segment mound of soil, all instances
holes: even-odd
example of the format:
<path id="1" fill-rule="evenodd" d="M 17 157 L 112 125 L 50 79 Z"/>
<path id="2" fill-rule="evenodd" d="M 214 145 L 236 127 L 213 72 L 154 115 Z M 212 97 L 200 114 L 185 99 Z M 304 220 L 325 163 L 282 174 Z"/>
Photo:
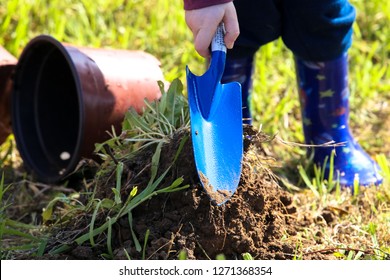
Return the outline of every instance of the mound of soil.
<path id="1" fill-rule="evenodd" d="M 294 229 L 289 224 L 289 212 L 294 212 L 294 207 L 289 207 L 291 203 L 291 197 L 282 191 L 266 176 L 253 176 L 248 167 L 245 166 L 240 186 L 229 202 L 221 206 L 216 206 L 198 184 L 185 191 L 174 193 L 163 199 L 152 199 L 142 209 L 138 209 L 134 216 L 135 223 L 134 228 L 139 237 L 145 236 L 146 229 L 150 229 L 149 242 L 146 257 L 153 259 L 177 259 L 178 252 L 185 250 L 189 259 L 215 259 L 218 254 L 224 254 L 226 258 L 231 259 L 241 258 L 241 254 L 248 253 L 258 259 L 282 259 L 291 258 L 293 254 L 293 248 L 279 241 L 285 233 L 293 234 Z M 138 255 L 130 241 L 131 255 Z M 123 236 L 131 236 L 125 231 Z"/>
<path id="2" fill-rule="evenodd" d="M 296 231 L 295 207 L 292 206 L 292 196 L 280 188 L 270 173 L 259 167 L 259 155 L 266 156 L 261 144 L 266 137 L 248 126 L 245 130 L 245 154 L 241 179 L 237 190 L 230 200 L 221 206 L 217 206 L 206 193 L 200 183 L 195 167 L 191 141 L 187 141 L 170 176 L 173 179 L 183 176 L 185 184 L 191 185 L 188 189 L 163 196 L 154 197 L 136 209 L 133 213 L 133 229 L 142 245 L 148 232 L 145 258 L 150 259 L 177 259 L 180 252 L 185 251 L 188 259 L 214 259 L 221 253 L 228 259 L 241 259 L 243 253 L 250 253 L 255 259 L 291 259 L 294 255 L 295 244 L 291 245 L 281 241 L 284 235 L 294 235 Z M 117 248 L 115 252 L 115 258 L 126 258 L 125 249 L 133 259 L 140 259 L 143 255 L 135 249 L 127 218 L 116 231 Z M 177 135 L 170 145 L 165 146 L 162 154 L 161 165 L 168 164 L 172 162 L 180 141 L 189 131 Z M 138 172 L 139 166 L 147 166 L 148 162 L 141 164 L 140 159 L 152 158 L 144 155 L 127 163 L 129 170 L 133 170 L 133 174 Z M 103 187 L 99 196 L 106 197 L 110 195 L 110 188 Z M 124 195 L 128 195 L 131 188 L 142 181 L 138 176 L 138 182 L 128 183 L 129 188 Z M 149 178 L 149 173 L 145 172 L 145 180 Z"/>
<path id="3" fill-rule="evenodd" d="M 188 189 L 153 197 L 139 206 L 132 212 L 133 222 L 133 230 L 140 244 L 147 243 L 145 252 L 137 252 L 127 216 L 115 224 L 112 229 L 112 248 L 115 259 L 127 259 L 128 255 L 133 259 L 142 259 L 144 253 L 146 259 L 176 259 L 185 251 L 187 259 L 215 259 L 222 253 L 226 259 L 243 259 L 242 253 L 249 253 L 254 259 L 294 259 L 296 245 L 285 242 L 283 237 L 295 235 L 299 227 L 296 216 L 296 209 L 293 205 L 292 195 L 279 187 L 271 172 L 262 166 L 262 159 L 268 158 L 261 146 L 267 137 L 247 126 L 245 130 L 244 145 L 245 149 L 242 174 L 238 188 L 229 201 L 220 206 L 216 205 L 206 193 L 201 184 L 196 171 L 191 143 L 188 130 L 179 132 L 169 144 L 163 147 L 159 169 L 164 170 L 172 163 L 182 139 L 187 136 L 188 140 L 174 165 L 165 179 L 165 185 L 169 184 L 179 177 L 185 178 L 183 184 L 189 184 Z M 141 188 L 149 182 L 152 151 L 145 151 L 126 162 L 126 171 L 122 179 L 122 199 L 126 199 L 135 185 Z M 64 257 L 72 259 L 98 259 L 106 249 L 105 234 L 94 240 L 102 245 L 99 252 L 98 247 L 90 248 L 86 243 L 81 246 L 76 246 Z M 112 189 L 115 185 L 115 170 L 97 187 L 96 198 L 113 198 Z M 84 217 L 68 228 L 69 232 L 87 231 L 90 217 Z M 311 254 L 303 259 L 327 259 L 327 255 Z M 107 213 L 100 213 L 100 223 L 105 222 Z M 98 226 L 99 220 L 97 218 L 94 226 Z"/>

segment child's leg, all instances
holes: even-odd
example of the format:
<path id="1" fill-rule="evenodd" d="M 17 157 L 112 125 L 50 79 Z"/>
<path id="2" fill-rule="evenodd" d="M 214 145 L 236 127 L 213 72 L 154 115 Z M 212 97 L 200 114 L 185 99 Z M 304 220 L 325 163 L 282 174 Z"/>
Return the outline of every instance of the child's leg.
<path id="1" fill-rule="evenodd" d="M 326 61 L 337 58 L 348 50 L 352 42 L 352 26 L 356 15 L 354 7 L 346 0 L 283 0 L 283 6 L 282 11 L 283 17 L 282 38 L 287 47 L 298 57 L 305 60 L 314 61 Z"/>
<path id="2" fill-rule="evenodd" d="M 221 83 L 227 83 L 232 81 L 236 81 L 241 84 L 242 96 L 242 107 L 243 123 L 247 124 L 251 124 L 252 122 L 249 97 L 252 89 L 252 84 L 253 62 L 253 56 L 248 56 L 244 58 L 229 59 L 226 61 L 225 70 L 222 79 Z"/>
<path id="3" fill-rule="evenodd" d="M 378 184 L 382 182 L 378 166 L 359 145 L 354 139 L 348 127 L 349 107 L 348 72 L 348 59 L 346 53 L 351 44 L 352 26 L 355 16 L 355 9 L 345 0 L 285 0 L 284 13 L 286 19 L 282 37 L 287 46 L 292 50 L 295 55 L 302 113 L 302 118 L 306 144 L 323 144 L 330 141 L 338 143 L 344 143 L 344 145 L 336 148 L 328 148 L 318 147 L 314 148 L 314 162 L 321 165 L 327 157 L 329 159 L 326 168 L 327 175 L 330 169 L 329 160 L 333 149 L 335 150 L 334 171 L 340 173 L 340 183 L 345 186 L 353 186 L 355 178 L 359 178 L 359 184 L 364 185 Z"/>
<path id="4" fill-rule="evenodd" d="M 336 143 L 343 143 L 343 146 L 329 147 L 318 147 L 314 148 L 314 162 L 322 166 L 327 157 L 326 174 L 329 174 L 330 168 L 330 157 L 333 150 L 335 151 L 333 168 L 336 176 L 338 171 L 341 185 L 346 186 L 353 186 L 356 175 L 361 185 L 367 185 L 378 184 L 382 181 L 377 164 L 373 161 L 354 139 L 349 129 L 348 123 L 349 117 L 349 107 L 348 72 L 347 55 L 343 55 L 336 59 L 324 62 L 311 62 L 296 58 L 298 82 L 302 112 L 302 117 L 305 139 L 308 144 L 312 144 L 321 145 L 333 141 Z"/>
<path id="5" fill-rule="evenodd" d="M 240 0 L 235 3 L 240 25 L 240 35 L 237 40 L 233 49 L 228 51 L 226 64 L 222 82 L 225 83 L 233 81 L 237 81 L 241 83 L 242 89 L 243 115 L 244 123 L 251 124 L 251 117 L 249 105 L 249 98 L 252 87 L 253 58 L 259 47 L 280 37 L 281 31 L 281 17 L 278 2 L 281 0 L 263 0 L 259 1 L 249 0 Z"/>

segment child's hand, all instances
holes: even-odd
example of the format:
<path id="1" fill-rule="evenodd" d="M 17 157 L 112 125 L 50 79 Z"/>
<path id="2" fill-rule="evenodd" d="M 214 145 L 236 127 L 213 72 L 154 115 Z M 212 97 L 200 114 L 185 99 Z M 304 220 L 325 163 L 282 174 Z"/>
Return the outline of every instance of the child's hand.
<path id="1" fill-rule="evenodd" d="M 195 49 L 202 57 L 209 57 L 210 55 L 209 47 L 220 22 L 224 22 L 226 33 L 224 39 L 227 48 L 231 49 L 239 34 L 239 26 L 236 11 L 232 1 L 225 4 L 215 5 L 204 8 L 193 10 L 189 10 L 185 11 L 186 22 L 193 33 Z"/>

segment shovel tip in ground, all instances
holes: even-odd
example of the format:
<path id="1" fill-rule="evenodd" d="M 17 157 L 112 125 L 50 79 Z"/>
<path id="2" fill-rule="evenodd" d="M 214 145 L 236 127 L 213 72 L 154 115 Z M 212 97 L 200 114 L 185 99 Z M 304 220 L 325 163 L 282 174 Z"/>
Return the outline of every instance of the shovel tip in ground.
<path id="1" fill-rule="evenodd" d="M 218 181 L 214 184 L 210 183 L 210 181 L 199 169 L 198 171 L 198 176 L 205 192 L 210 199 L 212 201 L 217 205 L 219 206 L 224 204 L 230 200 L 233 196 L 239 187 L 239 179 L 238 182 L 232 182 L 232 180 L 228 186 L 224 185 L 223 187 Z"/>
<path id="2" fill-rule="evenodd" d="M 214 201 L 217 205 L 221 205 L 228 201 L 232 197 L 233 193 L 231 190 L 225 189 L 217 189 L 213 187 L 210 183 L 208 179 L 202 172 L 198 170 L 199 177 L 204 189 L 206 193 L 212 201 Z"/>

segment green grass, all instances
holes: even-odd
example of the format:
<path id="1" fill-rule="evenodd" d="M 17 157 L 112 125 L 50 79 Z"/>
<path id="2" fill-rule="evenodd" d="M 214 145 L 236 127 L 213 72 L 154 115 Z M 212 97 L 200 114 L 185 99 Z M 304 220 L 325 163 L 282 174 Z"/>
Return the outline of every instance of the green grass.
<path id="1" fill-rule="evenodd" d="M 194 50 L 192 43 L 192 36 L 185 24 L 181 1 L 153 0 L 149 1 L 133 0 L 128 1 L 118 0 L 110 1 L 104 0 L 92 1 L 88 0 L 76 1 L 69 0 L 61 1 L 57 0 L 45 1 L 8 0 L 1 6 L 0 11 L 3 21 L 0 25 L 0 44 L 4 46 L 13 54 L 18 57 L 26 44 L 35 36 L 43 33 L 52 35 L 60 41 L 86 46 L 144 50 L 156 56 L 161 61 L 164 74 L 169 82 L 178 77 L 185 82 L 185 65 L 190 64 L 191 68 L 201 73 L 204 63 Z M 372 137 L 359 133 L 367 124 L 371 126 L 380 125 L 378 118 L 380 105 L 389 98 L 390 88 L 389 52 L 390 48 L 389 38 L 390 30 L 389 26 L 390 8 L 386 0 L 368 1 L 352 1 L 352 3 L 357 6 L 358 16 L 355 26 L 354 43 L 350 51 L 351 109 L 352 107 L 351 124 L 365 149 L 375 148 L 375 153 L 385 144 L 384 137 Z M 256 124 L 262 124 L 265 132 L 271 134 L 278 133 L 282 138 L 303 143 L 302 129 L 300 123 L 299 103 L 297 97 L 293 58 L 280 39 L 261 48 L 257 56 L 252 107 L 255 112 Z"/>
<path id="2" fill-rule="evenodd" d="M 304 147 L 297 145 L 286 146 L 279 140 L 265 146 L 281 164 L 277 172 L 300 203 L 302 211 L 320 212 L 325 209 L 349 209 L 350 217 L 339 220 L 340 228 L 352 230 L 360 238 L 368 238 L 376 253 L 372 258 L 383 258 L 383 251 L 389 252 L 390 241 L 386 234 L 390 227 L 389 207 L 390 203 L 389 189 L 390 127 L 390 2 L 385 0 L 359 1 L 351 0 L 357 9 L 358 15 L 354 28 L 354 41 L 349 53 L 350 63 L 351 114 L 350 123 L 354 134 L 363 148 L 376 158 L 384 171 L 385 183 L 379 190 L 363 190 L 358 197 L 347 196 L 335 185 L 329 185 L 318 170 L 312 178 Z M 189 65 L 194 72 L 203 73 L 204 60 L 196 54 L 192 44 L 192 36 L 185 24 L 182 1 L 154 0 L 147 1 L 137 0 L 3 0 L 0 6 L 0 44 L 18 58 L 29 40 L 40 34 L 50 34 L 60 41 L 82 46 L 138 50 L 144 50 L 159 58 L 166 79 L 171 82 L 178 77 L 185 86 L 185 66 Z M 270 135 L 276 135 L 284 141 L 302 143 L 303 139 L 293 57 L 280 39 L 261 48 L 257 55 L 252 105 L 254 116 L 254 124 Z M 88 234 L 78 238 L 80 244 L 87 241 L 94 245 L 96 233 L 104 232 L 109 236 L 111 226 L 124 210 L 129 210 L 137 200 L 121 201 L 119 196 L 122 171 L 119 158 L 117 164 L 117 184 L 113 191 L 116 195 L 114 201 L 90 201 L 84 205 L 75 206 L 75 198 L 68 194 L 62 196 L 58 194 L 48 200 L 44 214 L 47 220 L 56 220 L 55 212 L 50 212 L 57 203 L 66 203 L 66 211 L 79 211 L 83 207 L 92 211 Z M 10 239 L 11 248 L 29 250 L 33 247 L 39 247 L 38 254 L 44 250 L 45 240 L 35 236 L 39 230 L 34 223 L 23 226 L 23 222 L 8 219 L 4 213 L 9 205 L 6 197 L 7 185 L 2 180 L 0 192 L 2 196 L 0 236 L 12 233 L 23 241 L 18 247 Z M 0 148 L 0 168 L 20 164 L 12 137 Z M 169 132 L 173 119 L 185 119 L 182 111 L 159 123 L 150 114 L 150 119 L 144 121 L 145 130 L 139 135 L 140 139 L 153 133 L 153 123 Z M 339 248 L 340 258 L 352 259 L 362 257 L 360 251 L 347 250 L 359 243 L 335 244 L 330 241 L 323 246 Z M 99 230 L 94 225 L 98 211 L 116 205 L 118 216 L 113 216 Z M 302 248 L 302 239 L 315 237 L 321 229 L 314 227 L 309 229 L 296 240 L 297 248 Z M 167 139 L 154 136 L 149 140 L 156 144 Z M 113 255 L 111 245 L 107 239 L 107 258 Z M 151 179 L 151 191 L 143 194 L 147 197 L 156 193 Z M 322 232 L 330 240 L 335 237 L 332 232 Z M 11 257 L 9 251 L 2 251 L 1 258 Z M 115 146 L 115 135 L 107 145 Z M 104 147 L 100 146 L 99 152 L 106 157 Z M 308 187 L 303 192 L 296 185 Z M 130 132 L 128 140 L 135 141 Z M 138 250 L 146 250 L 138 243 Z M 368 210 L 360 205 L 369 205 Z M 131 225 L 131 214 L 128 218 Z"/>
<path id="3" fill-rule="evenodd" d="M 185 24 L 182 8 L 182 1 L 168 1 L 154 0 L 150 1 L 134 0 L 125 1 L 121 0 L 98 0 L 94 1 L 88 0 L 77 1 L 73 0 L 46 0 L 42 1 L 16 0 L 5 0 L 0 7 L 0 15 L 3 20 L 0 24 L 0 43 L 13 54 L 18 57 L 27 43 L 34 37 L 41 34 L 50 34 L 60 41 L 82 46 L 118 48 L 119 49 L 143 50 L 152 54 L 160 59 L 167 79 L 172 80 L 178 77 L 184 77 L 185 65 L 189 63 L 200 63 L 201 59 L 196 55 L 191 42 L 191 36 Z"/>

